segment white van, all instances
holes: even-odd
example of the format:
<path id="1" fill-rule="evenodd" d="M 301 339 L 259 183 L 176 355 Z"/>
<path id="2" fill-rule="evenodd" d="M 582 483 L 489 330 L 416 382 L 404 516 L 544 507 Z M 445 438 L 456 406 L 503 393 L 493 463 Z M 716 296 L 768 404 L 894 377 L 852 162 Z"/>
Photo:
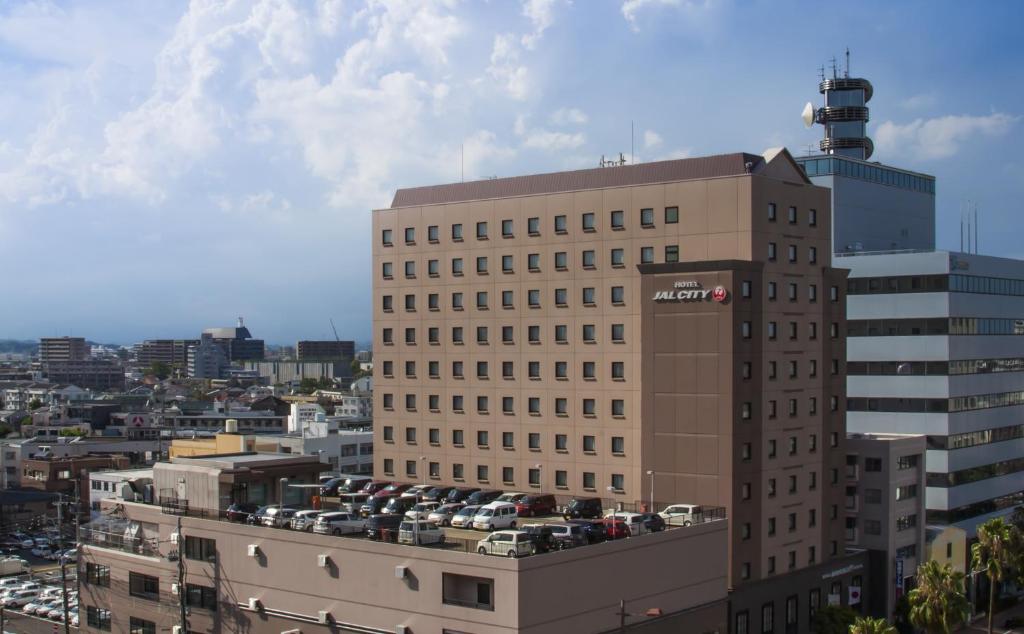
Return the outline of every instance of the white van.
<path id="1" fill-rule="evenodd" d="M 516 528 L 518 517 L 515 504 L 507 502 L 491 502 L 478 510 L 472 521 L 474 529 L 492 531 L 497 529 Z"/>
<path id="2" fill-rule="evenodd" d="M 658 514 L 665 520 L 666 524 L 678 526 L 688 526 L 702 521 L 703 510 L 700 505 L 688 504 L 674 504 L 669 506 Z"/>
<path id="3" fill-rule="evenodd" d="M 409 519 L 401 522 L 399 527 L 398 544 L 424 545 L 437 543 L 443 545 L 445 542 L 445 533 L 435 524 L 423 521 L 418 521 L 418 527 L 415 520 Z"/>
<path id="4" fill-rule="evenodd" d="M 619 511 L 621 512 L 609 513 L 605 513 L 605 519 L 611 519 L 614 517 L 615 521 L 620 521 L 625 523 L 629 528 L 631 536 L 635 536 L 646 532 L 644 522 L 644 518 L 643 514 L 632 512 Z"/>

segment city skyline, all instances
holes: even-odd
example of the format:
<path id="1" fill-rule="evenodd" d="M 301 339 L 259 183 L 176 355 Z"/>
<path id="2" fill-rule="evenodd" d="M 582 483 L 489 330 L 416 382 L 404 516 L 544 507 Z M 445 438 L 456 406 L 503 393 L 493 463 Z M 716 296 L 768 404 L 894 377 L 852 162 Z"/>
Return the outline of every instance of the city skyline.
<path id="1" fill-rule="evenodd" d="M 0 316 L 0 338 L 26 339 L 71 334 L 124 345 L 147 338 L 193 337 L 204 327 L 229 325 L 242 314 L 256 336 L 281 345 L 303 338 L 331 340 L 331 317 L 345 339 L 370 339 L 370 209 L 386 207 L 398 187 L 596 166 L 600 156 L 630 155 L 632 123 L 637 161 L 766 149 L 784 144 L 797 156 L 819 140 L 821 129 L 805 130 L 798 117 L 805 101 L 820 105 L 816 70 L 851 47 L 851 75 L 868 77 L 875 87 L 868 133 L 876 143 L 875 160 L 937 176 L 937 247 L 958 248 L 959 207 L 972 199 L 981 207 L 981 253 L 1021 258 L 1011 202 L 1022 194 L 1024 163 L 1012 151 L 1021 138 L 1020 87 L 1007 83 L 1021 55 L 995 48 L 1009 37 L 1023 10 L 1010 3 L 988 5 L 984 13 L 951 4 L 939 12 L 929 3 L 834 8 L 826 20 L 806 6 L 630 0 L 588 5 L 533 0 L 519 4 L 372 3 L 368 6 L 256 2 L 245 5 L 169 4 L 156 7 L 34 3 L 8 5 L 0 14 L 0 73 L 8 87 L 0 108 L 0 267 L 23 273 L 6 279 L 11 309 Z M 931 35 L 955 32 L 956 48 Z"/>

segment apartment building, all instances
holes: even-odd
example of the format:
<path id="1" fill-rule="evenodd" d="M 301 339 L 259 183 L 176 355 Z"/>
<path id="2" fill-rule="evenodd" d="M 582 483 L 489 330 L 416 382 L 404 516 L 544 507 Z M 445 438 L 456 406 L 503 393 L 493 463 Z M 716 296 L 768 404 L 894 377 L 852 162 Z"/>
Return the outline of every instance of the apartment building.
<path id="1" fill-rule="evenodd" d="M 198 346 L 200 342 L 196 339 L 187 340 L 165 339 L 157 339 L 153 340 L 146 340 L 133 346 L 136 365 L 142 368 L 147 368 L 156 363 L 163 363 L 169 366 L 185 369 L 188 363 L 188 352 L 189 348 Z"/>
<path id="2" fill-rule="evenodd" d="M 299 340 L 296 345 L 296 356 L 299 361 L 340 360 L 353 360 L 355 353 L 354 341 L 348 340 Z"/>
<path id="3" fill-rule="evenodd" d="M 846 526 L 848 543 L 867 549 L 872 560 L 871 582 L 875 587 L 871 594 L 876 613 L 893 617 L 897 600 L 912 589 L 918 565 L 927 561 L 924 503 L 925 479 L 925 437 L 920 435 L 892 434 L 853 434 L 847 438 L 847 461 L 845 475 L 847 522 Z"/>
<path id="4" fill-rule="evenodd" d="M 123 367 L 118 363 L 102 360 L 87 359 L 75 361 L 52 361 L 46 364 L 46 373 L 49 380 L 54 383 L 74 385 L 91 391 L 123 391 L 125 384 L 125 372 Z"/>
<path id="5" fill-rule="evenodd" d="M 845 272 L 830 268 L 829 191 L 813 186 L 785 149 L 760 155 L 738 154 L 398 190 L 391 207 L 373 211 L 375 473 L 394 479 L 555 492 L 562 498 L 593 495 L 626 508 L 684 502 L 726 506 L 730 516 L 732 605 L 737 631 L 758 624 L 803 632 L 822 597 L 822 574 L 841 584 L 865 564 L 845 566 L 843 492 L 845 381 Z M 803 571 L 796 584 L 778 584 L 777 577 Z"/>
<path id="6" fill-rule="evenodd" d="M 848 297 L 848 428 L 851 433 L 898 433 L 926 435 L 927 524 L 950 524 L 965 530 L 969 539 L 975 535 L 977 526 L 992 517 L 1008 514 L 1024 501 L 1024 425 L 1017 424 L 1024 404 L 1024 263 L 1016 260 L 956 252 L 930 251 L 840 257 L 839 261 L 850 270 Z"/>
<path id="7" fill-rule="evenodd" d="M 92 348 L 83 337 L 55 337 L 53 338 L 41 338 L 39 346 L 39 360 L 44 365 L 56 361 L 82 361 L 88 359 Z"/>

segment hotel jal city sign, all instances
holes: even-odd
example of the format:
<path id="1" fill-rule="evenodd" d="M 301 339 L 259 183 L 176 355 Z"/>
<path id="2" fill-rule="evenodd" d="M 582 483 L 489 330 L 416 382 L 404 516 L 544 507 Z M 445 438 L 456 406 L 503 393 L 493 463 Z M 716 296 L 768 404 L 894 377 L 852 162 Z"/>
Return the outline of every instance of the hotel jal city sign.
<path id="1" fill-rule="evenodd" d="M 698 281 L 678 281 L 673 284 L 673 290 L 665 291 L 658 291 L 654 294 L 653 301 L 660 302 L 694 302 L 707 301 L 724 302 L 728 296 L 728 291 L 722 286 L 717 286 L 712 289 L 706 289 Z"/>

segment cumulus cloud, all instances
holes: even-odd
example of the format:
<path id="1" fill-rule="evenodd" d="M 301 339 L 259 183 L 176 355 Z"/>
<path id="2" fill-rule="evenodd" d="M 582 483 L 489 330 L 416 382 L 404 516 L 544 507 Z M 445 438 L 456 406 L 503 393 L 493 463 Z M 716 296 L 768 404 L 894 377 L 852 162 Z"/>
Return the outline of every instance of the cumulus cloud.
<path id="1" fill-rule="evenodd" d="M 655 148 L 661 145 L 663 141 L 662 137 L 656 132 L 652 130 L 646 130 L 643 135 L 644 145 L 645 149 L 650 149 Z"/>
<path id="2" fill-rule="evenodd" d="M 899 104 L 902 108 L 909 110 L 924 110 L 933 106 L 938 102 L 937 96 L 932 93 L 924 93 L 911 96 L 900 101 Z"/>
<path id="3" fill-rule="evenodd" d="M 536 44 L 546 30 L 554 24 L 554 7 L 557 0 L 524 0 L 522 12 L 531 22 L 533 29 L 530 33 L 522 36 L 521 41 L 523 46 L 528 49 L 533 49 Z"/>
<path id="4" fill-rule="evenodd" d="M 518 42 L 513 34 L 508 33 L 495 35 L 489 65 L 487 70 L 490 75 L 509 96 L 517 100 L 524 100 L 529 92 L 529 72 L 527 67 L 520 63 L 520 51 Z"/>
<path id="5" fill-rule="evenodd" d="M 956 154 L 962 144 L 978 137 L 997 137 L 1006 133 L 1019 117 L 996 112 L 985 116 L 963 115 L 950 115 L 928 119 L 920 118 L 905 124 L 899 124 L 889 121 L 881 123 L 876 129 L 873 135 L 876 146 L 880 152 L 887 152 L 897 155 L 909 156 L 923 160 L 930 160 L 947 158 Z"/>
<path id="6" fill-rule="evenodd" d="M 551 114 L 550 119 L 553 124 L 561 126 L 572 124 L 575 125 L 581 125 L 587 123 L 588 119 L 586 113 L 576 108 L 560 108 Z"/>
<path id="7" fill-rule="evenodd" d="M 536 150 L 547 151 L 561 151 L 579 148 L 586 142 L 586 136 L 581 132 L 568 132 L 552 130 L 540 127 L 532 128 L 527 124 L 527 116 L 520 115 L 515 120 L 514 131 L 517 136 L 521 137 L 523 147 Z M 578 119 L 582 116 L 585 120 L 585 115 L 579 111 L 575 111 L 575 116 L 571 115 L 569 110 L 562 109 L 553 114 L 551 120 L 559 119 L 566 123 L 572 123 L 573 118 Z"/>

